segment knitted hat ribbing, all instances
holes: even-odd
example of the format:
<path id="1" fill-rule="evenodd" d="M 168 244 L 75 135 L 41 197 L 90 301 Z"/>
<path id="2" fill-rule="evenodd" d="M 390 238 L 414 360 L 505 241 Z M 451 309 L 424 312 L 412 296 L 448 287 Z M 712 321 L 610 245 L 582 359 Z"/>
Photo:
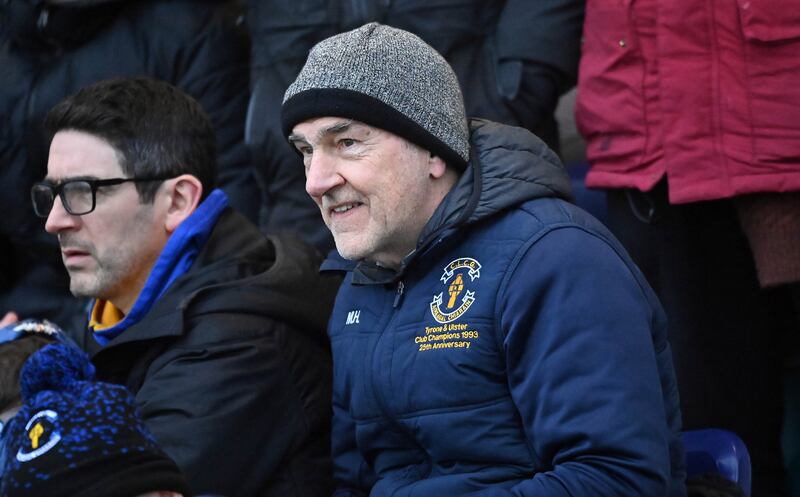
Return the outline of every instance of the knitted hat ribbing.
<path id="1" fill-rule="evenodd" d="M 376 23 L 369 23 L 357 29 L 334 36 L 320 42 L 311 51 L 305 65 L 295 81 L 286 91 L 282 109 L 282 128 L 287 137 L 295 125 L 310 118 L 327 116 L 351 118 L 394 133 L 432 152 L 461 170 L 469 160 L 468 129 L 462 94 L 455 73 L 442 56 L 418 37 L 408 32 Z"/>

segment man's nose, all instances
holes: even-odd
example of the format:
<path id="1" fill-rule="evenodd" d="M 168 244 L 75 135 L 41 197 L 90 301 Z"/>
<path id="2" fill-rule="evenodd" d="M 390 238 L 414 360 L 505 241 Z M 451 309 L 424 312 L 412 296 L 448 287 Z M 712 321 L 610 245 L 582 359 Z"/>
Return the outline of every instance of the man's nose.
<path id="1" fill-rule="evenodd" d="M 312 198 L 319 199 L 326 193 L 332 189 L 345 183 L 345 181 L 338 170 L 336 160 L 324 152 L 320 151 L 313 154 L 307 161 L 310 161 L 306 170 L 306 191 Z"/>
<path id="2" fill-rule="evenodd" d="M 47 218 L 45 225 L 45 230 L 50 233 L 56 234 L 66 229 L 73 228 L 75 227 L 77 221 L 75 216 L 69 214 L 63 206 L 60 196 L 57 195 L 54 200 L 52 208 Z"/>

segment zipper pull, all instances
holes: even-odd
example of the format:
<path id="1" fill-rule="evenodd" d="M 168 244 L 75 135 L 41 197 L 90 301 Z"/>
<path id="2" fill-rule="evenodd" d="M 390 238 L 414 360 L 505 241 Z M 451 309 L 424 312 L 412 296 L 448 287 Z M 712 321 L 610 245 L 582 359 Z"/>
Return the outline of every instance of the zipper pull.
<path id="1" fill-rule="evenodd" d="M 404 293 L 404 284 L 401 280 L 400 282 L 399 280 L 397 288 L 397 292 L 394 301 L 393 308 L 397 308 L 400 304 L 402 300 L 402 297 Z"/>

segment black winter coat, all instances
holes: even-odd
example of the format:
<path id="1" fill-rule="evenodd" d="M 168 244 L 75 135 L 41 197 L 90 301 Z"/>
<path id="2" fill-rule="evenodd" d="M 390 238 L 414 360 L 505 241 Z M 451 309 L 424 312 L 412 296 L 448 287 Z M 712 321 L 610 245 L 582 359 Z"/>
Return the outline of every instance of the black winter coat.
<path id="1" fill-rule="evenodd" d="M 91 83 L 117 76 L 148 75 L 168 81 L 195 97 L 209 115 L 216 130 L 219 159 L 219 184 L 228 193 L 232 205 L 255 220 L 261 196 L 252 175 L 249 153 L 243 143 L 244 118 L 247 104 L 249 65 L 249 39 L 245 30 L 236 24 L 232 2 L 176 0 L 152 1 L 99 1 L 93 6 L 52 6 L 46 24 L 36 29 L 41 17 L 23 8 L 33 0 L 12 0 L 0 6 L 0 184 L 3 192 L 0 199 L 0 314 L 12 309 L 24 317 L 49 318 L 68 328 L 76 327 L 71 321 L 81 322 L 85 315 L 68 291 L 68 278 L 62 264 L 55 239 L 43 231 L 43 222 L 33 215 L 30 198 L 30 186 L 46 175 L 48 146 L 40 125 L 51 107 L 66 96 Z"/>
<path id="2" fill-rule="evenodd" d="M 230 497 L 282 496 L 313 497 L 330 495 L 331 360 L 325 329 L 339 280 L 318 275 L 319 255 L 297 239 L 265 238 L 252 225 L 230 209 L 223 214 L 191 269 L 176 280 L 141 321 L 101 348 L 87 330 L 82 345 L 89 352 L 100 379 L 127 385 L 134 393 L 145 422 L 163 448 L 183 470 L 195 494 L 215 494 Z"/>

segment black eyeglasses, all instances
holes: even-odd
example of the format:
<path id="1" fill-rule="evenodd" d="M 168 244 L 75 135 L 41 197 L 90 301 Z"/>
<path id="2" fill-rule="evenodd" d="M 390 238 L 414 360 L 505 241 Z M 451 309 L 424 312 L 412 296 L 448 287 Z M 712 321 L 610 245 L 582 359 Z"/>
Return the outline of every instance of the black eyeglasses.
<path id="1" fill-rule="evenodd" d="M 161 177 L 121 178 L 90 180 L 92 179 L 81 179 L 69 180 L 59 184 L 54 184 L 47 182 L 35 183 L 31 189 L 31 196 L 35 214 L 40 217 L 47 218 L 52 210 L 56 196 L 60 197 L 63 206 L 69 214 L 77 216 L 84 215 L 92 212 L 96 206 L 96 193 L 99 188 L 109 186 L 117 185 L 128 182 L 136 182 L 163 181 L 172 178 L 168 176 Z"/>

